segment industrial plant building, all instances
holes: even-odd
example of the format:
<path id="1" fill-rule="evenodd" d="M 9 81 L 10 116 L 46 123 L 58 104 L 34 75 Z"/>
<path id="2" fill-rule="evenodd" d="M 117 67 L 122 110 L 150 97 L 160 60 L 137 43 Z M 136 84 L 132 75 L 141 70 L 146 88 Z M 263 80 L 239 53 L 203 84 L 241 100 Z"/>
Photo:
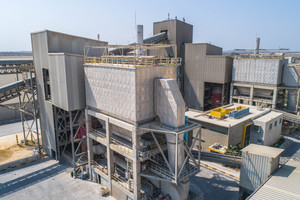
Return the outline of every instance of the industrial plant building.
<path id="1" fill-rule="evenodd" d="M 192 121 L 185 120 L 185 103 L 176 80 L 178 74 L 177 70 L 181 64 L 181 58 L 177 57 L 177 45 L 171 44 L 139 44 L 123 46 L 113 45 L 107 45 L 107 42 L 93 40 L 46 30 L 31 34 L 36 80 L 40 110 L 41 129 L 44 149 L 50 156 L 58 160 L 70 162 L 73 166 L 73 171 L 75 178 L 79 169 L 83 173 L 88 173 L 91 180 L 106 186 L 111 195 L 118 199 L 151 199 L 160 195 L 169 196 L 173 199 L 187 199 L 196 194 L 189 192 L 189 178 L 200 171 L 200 152 L 197 158 L 191 152 L 196 142 L 200 148 L 200 125 Z M 166 36 L 164 31 L 144 40 L 153 43 L 163 40 Z M 184 138 L 184 133 L 195 132 L 195 140 L 187 142 Z M 152 55 L 156 52 L 165 54 L 169 49 L 174 49 L 172 56 L 162 56 Z"/>
<path id="2" fill-rule="evenodd" d="M 222 48 L 209 44 L 205 43 L 203 44 L 185 44 L 184 74 L 184 96 L 187 107 L 203 111 L 209 110 L 221 106 L 229 104 L 229 95 L 231 79 L 232 67 L 232 57 L 222 55 Z"/>
<path id="3" fill-rule="evenodd" d="M 262 73 L 273 69 L 272 75 L 267 78 L 251 77 L 256 80 L 248 80 L 248 73 L 257 73 L 253 59 L 259 64 L 260 56 L 246 60 L 243 56 L 233 59 L 223 55 L 222 48 L 206 43 L 192 44 L 193 26 L 183 21 L 175 19 L 153 23 L 153 36 L 144 39 L 142 26 L 137 26 L 137 42 L 129 45 L 108 45 L 108 42 L 84 38 L 46 30 L 31 34 L 32 46 L 38 96 L 43 148 L 49 156 L 72 164 L 74 178 L 86 174 L 93 181 L 103 185 L 115 199 L 153 199 L 159 196 L 168 197 L 172 199 L 199 199 L 200 197 L 190 190 L 189 178 L 200 171 L 200 149 L 207 151 L 210 145 L 217 143 L 227 147 L 231 145 L 245 147 L 251 143 L 266 145 L 271 145 L 279 139 L 283 116 L 260 103 L 257 98 L 263 98 L 266 105 L 279 106 L 281 101 L 277 97 L 284 91 L 288 91 L 289 98 L 295 100 L 293 91 L 298 88 L 298 76 L 292 74 L 295 68 L 286 66 L 286 60 L 281 57 L 263 57 L 263 63 L 271 62 L 262 68 Z M 230 87 L 231 77 L 233 77 L 231 101 L 242 103 L 224 106 L 230 102 Z M 190 110 L 186 112 L 187 107 L 199 110 Z M 243 72 L 244 67 L 252 71 Z M 290 109 L 292 100 L 287 104 Z"/>
<path id="4" fill-rule="evenodd" d="M 177 82 L 181 92 L 182 92 L 187 107 L 200 110 L 207 110 L 221 106 L 229 103 L 232 62 L 232 57 L 222 55 L 222 48 L 206 43 L 201 43 L 193 44 L 193 26 L 183 21 L 175 19 L 173 20 L 167 20 L 159 22 L 154 22 L 153 27 L 153 31 L 154 35 L 165 33 L 167 35 L 166 39 L 160 42 L 167 44 L 175 44 L 177 47 L 177 55 L 182 59 L 182 63 L 177 69 Z M 163 56 L 174 56 L 175 48 L 170 48 L 165 51 L 151 51 L 155 54 Z"/>
<path id="5" fill-rule="evenodd" d="M 239 55 L 234 58 L 232 71 L 231 102 L 244 104 L 268 107 L 275 109 L 285 110 L 289 112 L 296 112 L 298 107 L 299 89 L 298 91 L 299 81 L 299 76 L 294 66 L 290 65 L 284 55 L 272 54 L 252 54 L 248 55 Z"/>
<path id="6" fill-rule="evenodd" d="M 280 139 L 281 135 L 281 128 L 283 120 L 283 113 L 278 113 L 267 108 L 258 108 L 254 106 L 247 106 L 239 104 L 233 104 L 202 113 L 191 110 L 186 112 L 186 116 L 191 120 L 201 124 L 201 136 L 202 142 L 201 149 L 208 152 L 210 146 L 217 143 L 228 148 L 230 145 L 244 147 L 251 143 L 263 145 L 272 145 Z"/>

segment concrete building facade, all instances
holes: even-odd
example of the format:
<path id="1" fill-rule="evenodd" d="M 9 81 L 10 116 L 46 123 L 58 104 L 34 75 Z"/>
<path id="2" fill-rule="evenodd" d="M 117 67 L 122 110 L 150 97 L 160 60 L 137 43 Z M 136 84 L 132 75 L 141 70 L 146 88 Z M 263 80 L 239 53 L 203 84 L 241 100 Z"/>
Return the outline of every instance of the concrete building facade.
<path id="1" fill-rule="evenodd" d="M 231 57 L 222 55 L 222 48 L 210 44 L 204 43 L 202 44 L 185 44 L 184 76 L 184 95 L 185 101 L 188 107 L 202 111 L 207 110 L 224 105 L 229 104 L 229 92 L 231 79 L 232 59 Z"/>
<path id="2" fill-rule="evenodd" d="M 155 35 L 164 32 L 168 33 L 167 34 L 167 40 L 164 41 L 164 43 L 169 44 L 176 44 L 177 46 L 177 55 L 182 59 L 181 66 L 178 66 L 177 71 L 177 83 L 182 94 L 184 95 L 184 72 L 185 48 L 185 44 L 188 43 L 192 43 L 193 41 L 193 26 L 183 21 L 177 20 L 178 19 L 174 19 L 170 20 L 167 20 L 153 23 L 153 34 Z M 170 56 L 170 57 L 174 56 L 174 53 L 175 49 L 173 48 L 166 48 L 168 49 L 163 49 L 155 52 L 156 55 L 166 56 Z"/>
<path id="3" fill-rule="evenodd" d="M 240 55 L 235 57 L 233 63 L 231 93 L 230 102 L 235 103 L 241 103 L 243 104 L 260 106 L 283 110 L 290 112 L 297 112 L 299 93 L 298 87 L 299 83 L 299 76 L 295 67 L 288 64 L 288 60 L 282 55 L 270 55 L 258 54 L 256 55 Z"/>
<path id="4" fill-rule="evenodd" d="M 89 170 L 93 180 L 109 188 L 112 195 L 118 199 L 153 199 L 159 194 L 168 195 L 175 199 L 187 199 L 189 195 L 189 177 L 198 172 L 201 163 L 191 164 L 187 157 L 194 156 L 185 153 L 187 146 L 183 139 L 183 134 L 190 130 L 198 131 L 196 136 L 199 140 L 199 125 L 193 122 L 186 121 L 184 116 L 185 104 L 175 80 L 176 74 L 176 62 L 170 65 L 162 66 L 163 62 L 161 57 L 140 57 L 136 65 L 130 63 L 121 65 L 112 62 L 84 63 L 87 107 L 86 111 Z M 143 66 L 142 59 L 157 59 L 154 65 Z M 128 58 L 124 57 L 124 63 Z"/>

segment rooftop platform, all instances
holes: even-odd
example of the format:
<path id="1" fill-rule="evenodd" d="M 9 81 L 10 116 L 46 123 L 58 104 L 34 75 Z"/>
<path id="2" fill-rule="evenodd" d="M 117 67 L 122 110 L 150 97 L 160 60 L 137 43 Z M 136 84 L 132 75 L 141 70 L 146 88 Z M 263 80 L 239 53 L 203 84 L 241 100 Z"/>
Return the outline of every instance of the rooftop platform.
<path id="1" fill-rule="evenodd" d="M 204 122 L 217 125 L 218 126 L 226 127 L 227 128 L 232 126 L 239 125 L 238 124 L 250 119 L 256 118 L 270 112 L 270 109 L 266 108 L 259 110 L 254 106 L 249 106 L 247 104 L 246 107 L 249 108 L 249 113 L 244 115 L 239 118 L 233 118 L 229 117 L 221 118 L 214 118 L 210 115 L 210 111 L 205 112 L 203 113 L 195 111 L 188 111 L 184 114 L 190 119 Z M 245 106 L 245 105 L 239 104 L 233 104 L 231 105 L 222 107 L 228 109 L 235 108 L 239 106 Z"/>
<path id="2" fill-rule="evenodd" d="M 260 145 L 255 144 L 251 144 L 249 145 L 240 151 L 245 152 L 249 152 L 247 153 L 252 154 L 266 157 L 275 158 L 281 155 L 281 153 L 285 150 L 283 149 L 271 147 Z"/>

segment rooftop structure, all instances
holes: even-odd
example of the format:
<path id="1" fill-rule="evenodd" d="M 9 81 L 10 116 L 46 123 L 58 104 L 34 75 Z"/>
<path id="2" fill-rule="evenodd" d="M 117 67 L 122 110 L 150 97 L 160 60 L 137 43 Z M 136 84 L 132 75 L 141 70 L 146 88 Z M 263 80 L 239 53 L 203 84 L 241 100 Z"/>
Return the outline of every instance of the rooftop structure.
<path id="1" fill-rule="evenodd" d="M 231 78 L 232 58 L 228 56 L 222 56 L 222 48 L 210 44 L 204 43 L 194 44 L 185 44 L 184 75 L 184 95 L 185 101 L 188 107 L 199 110 L 207 110 L 221 106 L 229 103 L 229 93 Z"/>
<path id="2" fill-rule="evenodd" d="M 267 145 L 273 145 L 281 136 L 281 125 L 283 117 L 281 113 L 277 113 L 268 109 L 261 109 L 254 106 L 247 106 L 239 104 L 233 104 L 202 113 L 196 111 L 190 110 L 186 112 L 186 116 L 191 120 L 200 123 L 202 126 L 202 150 L 208 151 L 210 146 L 216 143 L 218 143 L 229 148 L 230 145 L 244 147 L 251 143 Z"/>
<path id="3" fill-rule="evenodd" d="M 233 61 L 232 78 L 230 102 L 267 107 L 283 110 L 290 112 L 297 112 L 298 101 L 299 75 L 296 69 L 293 65 L 288 63 L 288 59 L 285 58 L 283 54 L 260 54 L 251 54 L 235 56 Z M 287 105 L 285 100 L 285 99 L 287 99 Z"/>

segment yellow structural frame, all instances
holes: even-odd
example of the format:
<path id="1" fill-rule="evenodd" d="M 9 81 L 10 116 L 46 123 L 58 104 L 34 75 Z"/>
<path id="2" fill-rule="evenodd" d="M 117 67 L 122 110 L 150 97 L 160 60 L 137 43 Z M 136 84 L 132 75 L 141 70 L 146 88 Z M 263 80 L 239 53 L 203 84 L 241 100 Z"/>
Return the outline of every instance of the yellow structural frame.
<path id="1" fill-rule="evenodd" d="M 249 123 L 251 124 L 247 124 L 247 125 L 243 127 L 243 131 L 242 142 L 242 148 L 244 148 L 245 144 L 245 136 L 247 127 L 253 124 L 254 123 Z"/>

